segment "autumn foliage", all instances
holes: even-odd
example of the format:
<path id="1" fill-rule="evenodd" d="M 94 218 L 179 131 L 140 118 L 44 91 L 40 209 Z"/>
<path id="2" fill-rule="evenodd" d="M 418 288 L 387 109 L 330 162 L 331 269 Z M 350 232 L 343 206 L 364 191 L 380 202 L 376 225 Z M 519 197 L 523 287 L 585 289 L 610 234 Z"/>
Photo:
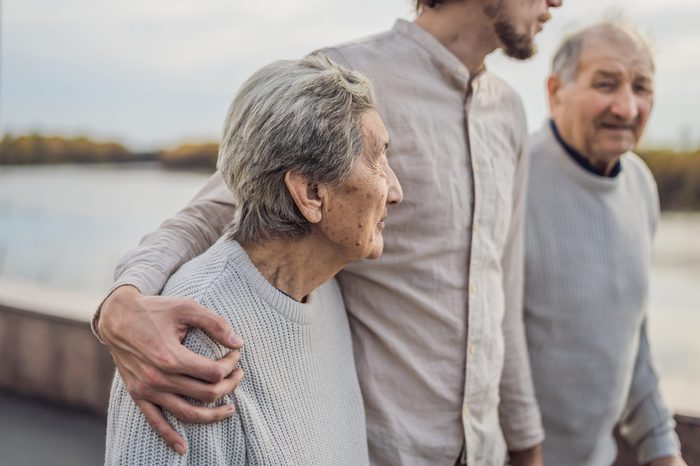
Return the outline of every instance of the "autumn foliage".
<path id="1" fill-rule="evenodd" d="M 146 154 L 139 154 L 131 152 L 122 145 L 112 142 L 96 142 L 85 137 L 68 138 L 31 134 L 14 137 L 6 134 L 0 142 L 0 165 L 67 163 L 83 163 L 157 161 L 167 168 L 215 170 L 219 144 L 213 142 L 198 144 L 184 144 L 174 148 Z M 700 150 L 683 152 L 656 149 L 654 150 L 639 150 L 640 154 L 651 170 L 657 180 L 662 210 L 700 210 Z"/>

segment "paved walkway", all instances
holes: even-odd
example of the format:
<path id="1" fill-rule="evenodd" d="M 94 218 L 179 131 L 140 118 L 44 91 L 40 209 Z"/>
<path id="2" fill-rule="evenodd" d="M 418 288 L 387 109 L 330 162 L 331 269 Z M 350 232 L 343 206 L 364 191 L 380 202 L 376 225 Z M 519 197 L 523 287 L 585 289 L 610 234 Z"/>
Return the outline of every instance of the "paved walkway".
<path id="1" fill-rule="evenodd" d="M 92 414 L 54 406 L 41 401 L 26 399 L 0 392 L 0 466 L 73 466 L 102 465 L 104 460 L 105 419 Z"/>

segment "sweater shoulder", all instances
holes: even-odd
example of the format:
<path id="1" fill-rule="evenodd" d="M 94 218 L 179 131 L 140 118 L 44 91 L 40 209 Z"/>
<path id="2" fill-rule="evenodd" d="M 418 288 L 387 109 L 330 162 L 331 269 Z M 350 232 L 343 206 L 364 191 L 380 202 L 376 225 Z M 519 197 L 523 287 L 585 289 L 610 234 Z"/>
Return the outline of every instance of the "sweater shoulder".
<path id="1" fill-rule="evenodd" d="M 643 196 L 644 204 L 647 209 L 650 230 L 653 236 L 656 229 L 660 212 L 660 203 L 656 181 L 651 171 L 644 161 L 637 154 L 632 152 L 628 152 L 621 157 L 622 172 L 631 178 L 634 188 L 639 196 Z"/>
<path id="2" fill-rule="evenodd" d="M 539 178 L 551 176 L 549 173 L 553 168 L 553 158 L 560 154 L 560 147 L 551 134 L 549 128 L 543 128 L 529 135 L 527 142 L 527 151 L 529 155 L 530 171 L 530 179 L 535 180 Z"/>
<path id="3" fill-rule="evenodd" d="M 211 285 L 221 280 L 227 269 L 229 262 L 227 255 L 224 252 L 221 240 L 213 245 L 205 252 L 186 263 L 177 270 L 166 283 L 161 294 L 162 296 L 183 297 L 187 297 L 201 303 L 211 288 Z"/>
<path id="4" fill-rule="evenodd" d="M 647 165 L 639 155 L 633 152 L 628 152 L 622 156 L 623 169 L 625 168 L 629 170 L 632 175 L 639 178 L 642 182 L 651 187 L 655 186 L 655 180 L 651 171 Z"/>
<path id="5" fill-rule="evenodd" d="M 627 173 L 627 175 L 633 179 L 635 186 L 646 199 L 652 204 L 658 203 L 658 195 L 657 186 L 653 174 L 644 161 L 636 154 L 632 152 L 628 152 L 622 156 L 621 160 L 622 166 L 622 171 Z"/>

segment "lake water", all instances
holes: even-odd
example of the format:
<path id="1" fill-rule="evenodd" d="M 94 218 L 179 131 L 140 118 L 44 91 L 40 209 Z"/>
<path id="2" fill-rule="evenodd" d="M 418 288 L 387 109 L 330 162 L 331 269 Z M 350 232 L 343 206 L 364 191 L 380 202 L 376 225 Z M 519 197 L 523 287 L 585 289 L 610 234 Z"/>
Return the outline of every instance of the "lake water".
<path id="1" fill-rule="evenodd" d="M 65 301 L 66 312 L 78 302 L 88 303 L 73 311 L 88 319 L 101 295 L 111 284 L 114 265 L 123 253 L 137 244 L 142 235 L 152 230 L 186 203 L 204 183 L 208 175 L 200 173 L 176 172 L 140 165 L 94 166 L 0 167 L 0 290 L 10 290 L 31 300 L 43 300 L 58 305 L 57 301 Z M 700 214 L 663 214 L 657 235 L 649 305 L 649 333 L 657 369 L 662 381 L 662 392 L 669 405 L 677 411 L 700 415 Z"/>

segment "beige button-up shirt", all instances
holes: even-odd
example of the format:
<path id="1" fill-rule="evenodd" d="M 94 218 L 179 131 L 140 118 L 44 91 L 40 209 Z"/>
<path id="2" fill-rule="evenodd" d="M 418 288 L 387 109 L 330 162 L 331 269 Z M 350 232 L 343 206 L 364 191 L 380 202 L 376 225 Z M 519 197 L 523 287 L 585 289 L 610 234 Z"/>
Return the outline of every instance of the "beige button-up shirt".
<path id="1" fill-rule="evenodd" d="M 454 465 L 463 449 L 468 465 L 503 465 L 506 441 L 510 449 L 523 449 L 539 443 L 544 437 L 533 391 L 522 323 L 523 224 L 527 163 L 524 149 L 526 127 L 522 103 L 511 88 L 486 71 L 470 79 L 467 69 L 442 44 L 415 24 L 399 20 L 389 32 L 322 51 L 339 63 L 367 74 L 374 84 L 381 114 L 391 137 L 389 160 L 405 192 L 402 204 L 389 210 L 384 237 L 384 254 L 380 259 L 354 262 L 338 275 L 353 332 L 356 364 L 365 403 L 371 459 L 375 465 Z M 116 285 L 132 284 L 148 295 L 158 293 L 171 273 L 184 262 L 202 252 L 219 237 L 232 216 L 234 199 L 217 173 L 187 207 L 147 237 L 118 264 Z"/>

